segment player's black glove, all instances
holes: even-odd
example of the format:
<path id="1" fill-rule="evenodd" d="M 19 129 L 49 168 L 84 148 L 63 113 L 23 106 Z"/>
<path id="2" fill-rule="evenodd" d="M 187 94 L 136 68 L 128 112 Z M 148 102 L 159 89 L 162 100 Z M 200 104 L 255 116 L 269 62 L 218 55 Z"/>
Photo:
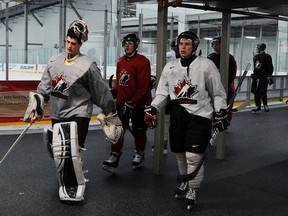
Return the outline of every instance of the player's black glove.
<path id="1" fill-rule="evenodd" d="M 272 76 L 268 76 L 267 79 L 269 85 L 275 84 L 274 83 L 274 78 Z"/>
<path id="2" fill-rule="evenodd" d="M 227 130 L 227 126 L 228 127 L 230 123 L 228 119 L 228 115 L 227 110 L 223 109 L 219 109 L 221 110 L 219 112 L 215 112 L 214 114 L 213 121 L 213 127 L 217 128 L 219 131 L 220 132 L 225 131 L 223 130 Z"/>
<path id="3" fill-rule="evenodd" d="M 158 122 L 157 115 L 157 108 L 156 108 L 153 106 L 149 106 L 144 110 L 145 112 L 145 119 L 144 117 L 145 122 L 148 126 L 148 127 L 152 129 L 156 127 L 157 127 L 157 120 Z"/>
<path id="4" fill-rule="evenodd" d="M 150 85 L 151 90 L 156 87 L 156 76 L 152 75 L 151 74 Z"/>
<path id="5" fill-rule="evenodd" d="M 125 105 L 122 107 L 120 116 L 124 118 L 130 118 L 132 115 L 132 113 L 136 106 L 136 103 L 132 101 L 125 102 Z"/>

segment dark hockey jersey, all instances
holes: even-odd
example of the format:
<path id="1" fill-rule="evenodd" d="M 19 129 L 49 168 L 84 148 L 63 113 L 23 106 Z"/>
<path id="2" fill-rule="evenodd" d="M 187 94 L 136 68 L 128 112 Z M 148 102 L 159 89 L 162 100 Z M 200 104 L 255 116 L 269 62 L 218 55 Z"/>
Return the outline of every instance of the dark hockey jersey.
<path id="1" fill-rule="evenodd" d="M 150 105 L 152 100 L 150 84 L 151 71 L 150 62 L 145 56 L 140 54 L 136 54 L 136 55 L 128 61 L 126 59 L 126 55 L 124 55 L 118 59 L 116 71 L 116 82 L 113 88 L 117 95 L 116 104 L 122 107 L 126 101 L 132 101 L 136 103 L 140 107 L 144 109 L 145 105 Z"/>

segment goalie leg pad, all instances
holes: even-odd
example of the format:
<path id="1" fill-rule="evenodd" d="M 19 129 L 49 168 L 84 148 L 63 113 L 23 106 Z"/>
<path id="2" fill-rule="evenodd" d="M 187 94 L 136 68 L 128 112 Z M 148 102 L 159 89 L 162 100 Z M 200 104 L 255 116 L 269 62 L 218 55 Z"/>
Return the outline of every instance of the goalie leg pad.
<path id="1" fill-rule="evenodd" d="M 45 144 L 49 154 L 52 159 L 54 159 L 52 149 L 52 142 L 53 132 L 52 128 L 47 127 L 45 128 L 44 128 L 43 132 L 43 136 L 44 144 Z"/>
<path id="2" fill-rule="evenodd" d="M 52 148 L 54 160 L 57 169 L 59 180 L 59 196 L 61 200 L 68 201 L 80 201 L 84 199 L 85 184 L 88 180 L 84 176 L 82 165 L 82 161 L 80 153 L 80 148 L 78 142 L 77 123 L 75 122 L 56 123 L 53 128 L 53 139 Z"/>

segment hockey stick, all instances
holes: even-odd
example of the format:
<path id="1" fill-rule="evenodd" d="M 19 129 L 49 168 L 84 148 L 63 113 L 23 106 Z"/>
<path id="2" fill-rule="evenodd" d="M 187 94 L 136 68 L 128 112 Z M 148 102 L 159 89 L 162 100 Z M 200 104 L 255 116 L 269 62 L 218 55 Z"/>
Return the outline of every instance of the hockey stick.
<path id="1" fill-rule="evenodd" d="M 210 149 L 213 145 L 219 133 L 219 132 L 218 128 L 214 128 L 213 131 L 213 133 L 210 140 L 208 145 L 198 165 L 194 171 L 192 173 L 183 175 L 178 175 L 177 178 L 177 182 L 187 182 L 195 178 L 197 175 L 200 169 L 203 164 L 206 157 Z M 251 65 L 252 64 L 248 63 L 245 70 L 240 78 L 234 93 L 229 102 L 227 109 L 227 113 L 228 113 L 232 110 L 234 101 L 237 95 L 240 90 L 242 84 Z"/>
<path id="2" fill-rule="evenodd" d="M 109 88 L 112 89 L 113 88 L 112 83 L 112 81 L 114 74 L 112 74 L 109 79 Z M 127 129 L 129 130 L 133 137 L 135 137 L 135 135 L 131 127 L 128 125 Z"/>
<path id="3" fill-rule="evenodd" d="M 250 104 L 250 101 L 248 100 L 246 100 L 239 105 L 239 106 L 232 109 L 232 112 L 236 112 L 240 111 L 245 108 Z"/>
<path id="4" fill-rule="evenodd" d="M 1 166 L 3 162 L 12 150 L 16 145 L 22 138 L 26 133 L 32 124 L 36 121 L 36 117 L 35 117 L 33 118 L 32 118 L 30 122 L 25 128 L 15 141 L 11 146 L 7 152 L 3 157 L 0 162 L 0 166 Z"/>
<path id="5" fill-rule="evenodd" d="M 112 74 L 109 79 L 109 88 L 112 89 L 113 87 L 112 88 L 112 83 L 114 75 L 115 74 Z"/>

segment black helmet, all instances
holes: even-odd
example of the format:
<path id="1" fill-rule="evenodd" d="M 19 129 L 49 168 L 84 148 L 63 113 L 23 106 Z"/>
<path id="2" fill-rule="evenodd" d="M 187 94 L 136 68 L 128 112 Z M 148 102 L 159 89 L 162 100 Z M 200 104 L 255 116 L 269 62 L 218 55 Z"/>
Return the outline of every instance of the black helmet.
<path id="1" fill-rule="evenodd" d="M 172 48 L 176 48 L 177 46 L 177 37 L 173 39 L 170 45 Z"/>
<path id="2" fill-rule="evenodd" d="M 221 36 L 216 36 L 212 38 L 211 45 L 212 46 L 216 43 L 221 43 Z"/>
<path id="3" fill-rule="evenodd" d="M 130 33 L 123 37 L 122 42 L 122 47 L 124 47 L 126 41 L 132 41 L 134 43 L 135 47 L 135 48 L 139 48 L 138 47 L 140 40 L 135 33 Z"/>
<path id="4" fill-rule="evenodd" d="M 258 44 L 255 46 L 259 49 L 264 51 L 266 48 L 266 44 L 264 43 L 260 44 Z"/>
<path id="5" fill-rule="evenodd" d="M 200 41 L 197 35 L 194 33 L 190 31 L 187 31 L 180 33 L 177 38 L 177 45 L 179 45 L 181 39 L 183 38 L 187 38 L 192 40 L 193 50 L 194 51 L 196 51 L 197 48 L 200 42 Z"/>

